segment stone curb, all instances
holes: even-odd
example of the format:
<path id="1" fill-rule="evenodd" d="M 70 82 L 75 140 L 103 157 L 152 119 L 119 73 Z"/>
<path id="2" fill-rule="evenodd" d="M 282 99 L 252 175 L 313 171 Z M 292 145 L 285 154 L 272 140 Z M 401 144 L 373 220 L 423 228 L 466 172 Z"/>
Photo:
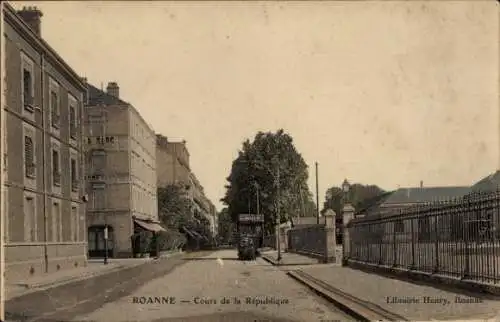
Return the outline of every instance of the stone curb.
<path id="1" fill-rule="evenodd" d="M 371 306 L 377 306 L 373 304 L 365 301 L 343 292 L 327 283 L 322 282 L 328 285 L 328 289 L 311 280 L 299 273 L 301 271 L 290 271 L 286 274 L 303 285 L 307 287 L 323 298 L 325 299 L 344 312 L 353 317 L 358 321 L 410 321 L 407 319 L 380 308 L 386 312 L 367 308 L 367 304 Z"/>
<path id="2" fill-rule="evenodd" d="M 274 259 L 264 255 L 262 255 L 261 258 L 266 261 L 275 266 L 303 266 L 314 265 L 318 265 L 318 263 L 279 263 Z"/>
<path id="3" fill-rule="evenodd" d="M 78 281 L 83 280 L 113 272 L 127 268 L 127 267 L 122 265 L 117 267 L 103 271 L 92 272 L 78 276 L 72 276 L 48 282 L 30 283 L 22 283 L 16 285 L 28 289 L 48 288 L 66 284 L 74 281 Z M 132 265 L 128 267 L 133 267 Z"/>
<path id="4" fill-rule="evenodd" d="M 157 260 L 159 260 L 151 257 L 151 260 L 143 262 L 136 263 L 133 265 L 126 265 L 122 264 L 117 267 L 103 271 L 91 272 L 87 274 L 60 279 L 55 281 L 35 283 L 25 283 L 15 284 L 18 286 L 26 288 L 28 290 L 45 289 L 59 286 L 74 282 L 90 279 L 99 276 L 104 275 L 126 269 L 148 264 Z M 172 252 L 170 253 L 162 254 L 159 259 L 171 258 L 172 257 L 180 256 L 184 254 L 184 252 Z"/>

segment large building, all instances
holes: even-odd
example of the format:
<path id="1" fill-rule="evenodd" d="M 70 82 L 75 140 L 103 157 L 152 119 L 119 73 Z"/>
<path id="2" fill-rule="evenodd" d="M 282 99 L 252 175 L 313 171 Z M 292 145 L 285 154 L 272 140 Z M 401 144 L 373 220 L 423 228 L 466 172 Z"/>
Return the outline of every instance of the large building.
<path id="1" fill-rule="evenodd" d="M 157 145 L 156 149 L 157 163 L 157 185 L 161 187 L 173 184 L 179 184 L 184 188 L 186 194 L 192 202 L 192 206 L 193 214 L 196 213 L 203 215 L 210 223 L 210 229 L 212 233 L 215 233 L 217 225 L 216 222 L 216 212 L 215 208 L 211 202 L 206 196 L 203 187 L 190 167 L 189 159 L 190 155 L 186 146 L 186 140 L 176 140 L 170 139 L 162 135 L 156 134 Z"/>
<path id="2" fill-rule="evenodd" d="M 186 140 L 175 140 L 169 139 L 163 135 L 157 134 L 156 137 L 157 142 L 156 153 L 158 160 L 162 160 L 157 165 L 157 183 L 158 187 L 161 187 L 173 184 L 181 184 L 187 189 L 195 184 L 192 181 L 192 176 L 190 166 L 190 155 L 186 146 Z"/>
<path id="3" fill-rule="evenodd" d="M 89 256 L 101 256 L 105 255 L 104 234 L 104 227 L 108 226 L 108 257 L 130 257 L 132 253 L 131 237 L 138 228 L 156 232 L 164 229 L 159 225 L 157 208 L 156 149 L 156 137 L 154 132 L 133 106 L 120 98 L 118 83 L 110 82 L 105 91 L 88 84 L 85 102 L 85 123 L 87 176 L 89 201 L 87 211 L 88 238 Z"/>
<path id="4" fill-rule="evenodd" d="M 33 6 L 17 12 L 8 4 L 4 4 L 4 74 L 5 97 L 4 104 L 5 125 L 3 165 L 5 171 L 4 228 L 6 279 L 22 279 L 38 274 L 86 265 L 86 231 L 83 183 L 82 141 L 83 135 L 80 121 L 82 117 L 82 100 L 85 87 L 78 75 L 41 37 L 41 12 Z"/>

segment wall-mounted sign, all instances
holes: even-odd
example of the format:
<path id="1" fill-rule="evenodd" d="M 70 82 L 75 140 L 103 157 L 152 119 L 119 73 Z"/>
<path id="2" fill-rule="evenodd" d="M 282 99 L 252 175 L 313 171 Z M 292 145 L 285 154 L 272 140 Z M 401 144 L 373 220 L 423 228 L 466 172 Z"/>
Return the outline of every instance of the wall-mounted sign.
<path id="1" fill-rule="evenodd" d="M 90 144 L 94 143 L 99 144 L 111 144 L 115 142 L 116 140 L 116 138 L 112 136 L 101 136 L 97 137 L 88 137 L 87 141 L 89 145 Z"/>
<path id="2" fill-rule="evenodd" d="M 239 217 L 239 221 L 242 222 L 264 222 L 264 217 L 262 214 L 256 215 L 258 214 L 240 214 Z"/>
<path id="3" fill-rule="evenodd" d="M 86 178 L 88 180 L 104 180 L 105 177 L 102 175 L 87 175 Z"/>

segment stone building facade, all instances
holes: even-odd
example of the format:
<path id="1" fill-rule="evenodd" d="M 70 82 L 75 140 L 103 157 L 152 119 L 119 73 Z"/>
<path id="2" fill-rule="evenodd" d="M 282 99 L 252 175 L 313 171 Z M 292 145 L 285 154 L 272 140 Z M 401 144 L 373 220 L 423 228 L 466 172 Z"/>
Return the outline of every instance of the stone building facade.
<path id="1" fill-rule="evenodd" d="M 105 92 L 89 84 L 86 96 L 85 119 L 86 155 L 88 190 L 89 199 L 87 216 L 89 255 L 93 257 L 103 256 L 105 252 L 104 237 L 104 227 L 108 226 L 108 256 L 113 257 L 129 257 L 132 253 L 131 236 L 138 227 L 154 231 L 162 230 L 158 221 L 157 202 L 156 155 L 156 137 L 154 132 L 132 105 L 120 99 L 118 83 L 110 82 Z"/>
<path id="2" fill-rule="evenodd" d="M 84 85 L 79 77 L 40 35 L 42 13 L 37 9 L 30 7 L 17 12 L 9 4 L 3 4 L 4 28 L 3 33 L 5 50 L 4 97 L 4 145 L 3 165 L 5 173 L 4 188 L 4 229 L 6 278 L 20 279 L 39 274 L 86 265 L 86 253 L 85 212 L 83 182 L 82 142 L 83 136 L 81 124 Z"/>
<path id="3" fill-rule="evenodd" d="M 173 140 L 159 134 L 156 135 L 157 141 L 156 153 L 157 159 L 157 182 L 158 188 L 172 184 L 180 184 L 184 189 L 186 194 L 192 203 L 193 214 L 197 212 L 206 218 L 210 223 L 210 229 L 212 233 L 216 231 L 215 208 L 211 202 L 206 196 L 202 185 L 191 169 L 189 161 L 190 155 L 186 145 L 186 141 Z"/>
<path id="4" fill-rule="evenodd" d="M 158 134 L 156 136 L 157 145 L 156 150 L 157 159 L 162 161 L 157 163 L 157 185 L 160 187 L 178 183 L 184 185 L 186 189 L 194 185 L 189 162 L 190 155 L 186 146 L 186 141 L 173 141 L 162 135 Z"/>

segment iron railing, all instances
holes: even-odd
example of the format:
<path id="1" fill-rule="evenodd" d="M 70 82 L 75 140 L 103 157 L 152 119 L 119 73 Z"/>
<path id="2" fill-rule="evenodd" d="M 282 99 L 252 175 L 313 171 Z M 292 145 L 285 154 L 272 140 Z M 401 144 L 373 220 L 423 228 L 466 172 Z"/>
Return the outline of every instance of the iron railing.
<path id="1" fill-rule="evenodd" d="M 500 283 L 500 190 L 495 192 L 470 194 L 462 198 L 443 202 L 438 202 L 390 211 L 383 214 L 369 214 L 363 218 L 357 218 L 348 223 L 349 241 L 348 259 L 380 266 L 408 269 L 414 271 L 441 275 L 449 277 L 496 284 Z"/>

